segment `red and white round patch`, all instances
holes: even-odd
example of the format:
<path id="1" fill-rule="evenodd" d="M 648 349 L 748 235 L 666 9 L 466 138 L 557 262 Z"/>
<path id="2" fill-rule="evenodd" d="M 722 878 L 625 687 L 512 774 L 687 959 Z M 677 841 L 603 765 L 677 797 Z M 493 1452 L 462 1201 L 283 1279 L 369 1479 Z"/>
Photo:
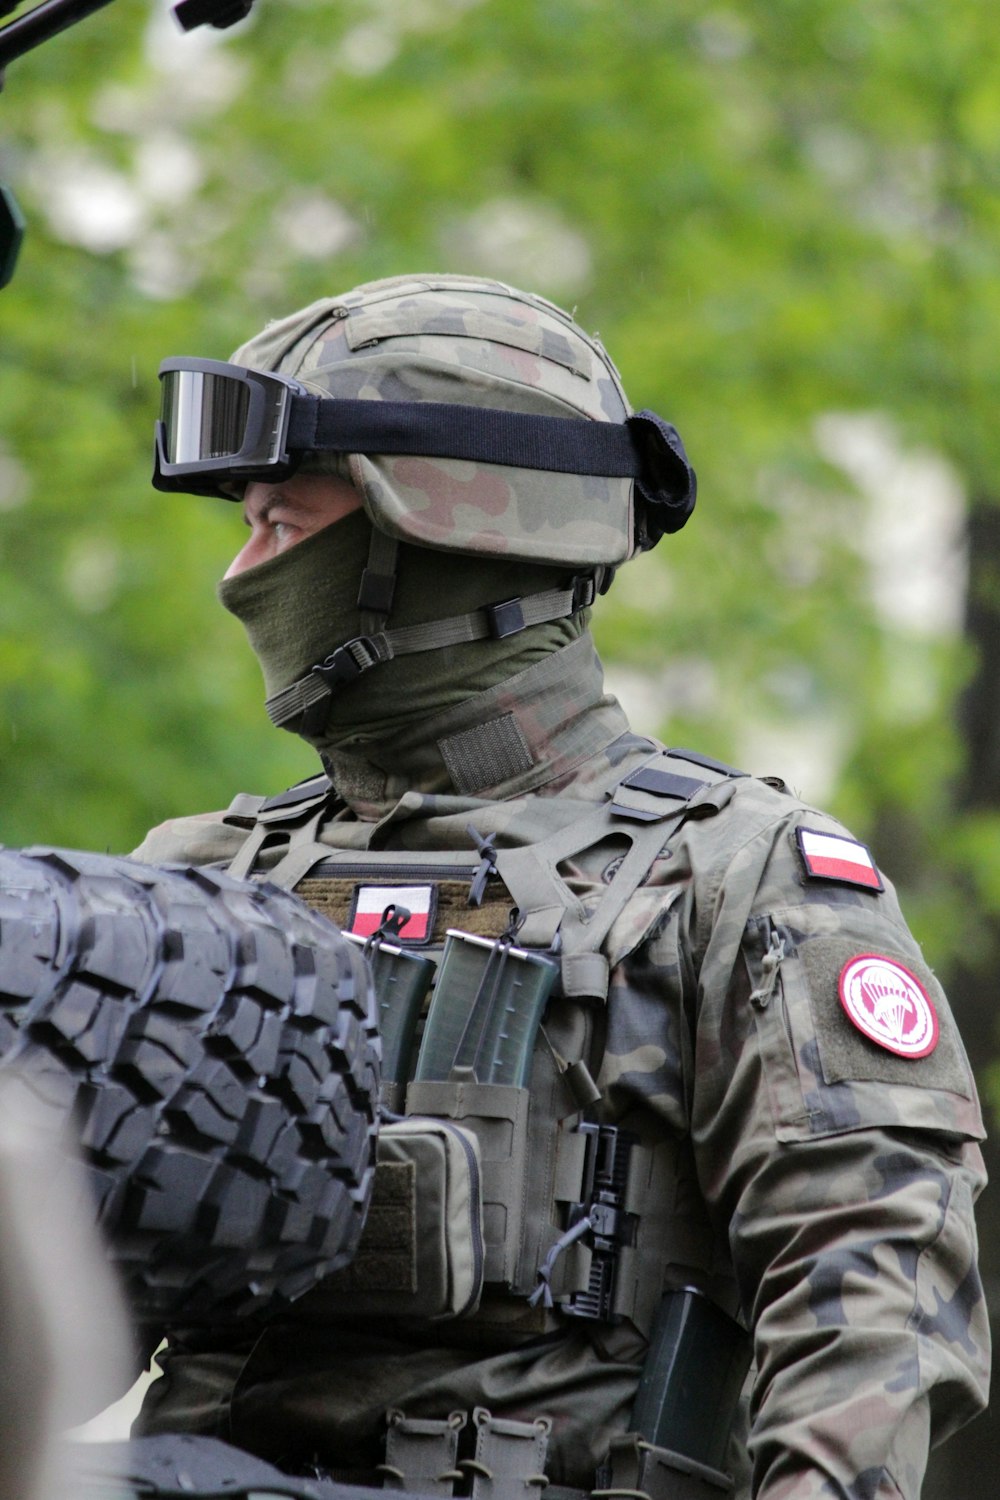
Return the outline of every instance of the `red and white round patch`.
<path id="1" fill-rule="evenodd" d="M 840 973 L 839 994 L 841 1003 L 852 1023 L 866 1036 L 880 1046 L 902 1057 L 914 1059 L 925 1057 L 932 1052 L 938 1041 L 939 1025 L 934 1005 L 920 981 L 900 963 L 885 956 L 863 953 L 849 961 Z"/>

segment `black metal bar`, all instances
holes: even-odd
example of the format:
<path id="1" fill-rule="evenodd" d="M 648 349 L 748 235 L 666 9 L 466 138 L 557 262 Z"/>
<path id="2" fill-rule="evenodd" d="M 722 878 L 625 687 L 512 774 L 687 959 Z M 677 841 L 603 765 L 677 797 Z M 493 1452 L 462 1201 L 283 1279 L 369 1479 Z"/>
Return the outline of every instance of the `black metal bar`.
<path id="1" fill-rule="evenodd" d="M 0 84 L 5 69 L 10 62 L 94 12 L 109 4 L 112 0 L 44 0 L 41 4 L 26 14 L 11 21 L 0 30 Z"/>

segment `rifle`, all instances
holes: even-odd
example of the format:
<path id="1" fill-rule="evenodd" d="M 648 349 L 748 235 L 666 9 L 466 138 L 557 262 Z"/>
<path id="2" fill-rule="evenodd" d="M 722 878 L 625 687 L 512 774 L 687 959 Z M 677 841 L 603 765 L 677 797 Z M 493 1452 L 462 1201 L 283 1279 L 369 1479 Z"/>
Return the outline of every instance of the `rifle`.
<path id="1" fill-rule="evenodd" d="M 0 27 L 0 91 L 4 86 L 8 63 L 109 4 L 112 0 L 44 0 L 38 6 Z M 254 0 L 180 0 L 173 7 L 174 15 L 183 30 L 188 31 L 208 23 L 218 29 L 226 28 L 243 19 L 250 13 Z M 13 278 L 25 228 L 25 220 L 10 188 L 0 181 L 0 290 Z M 9 15 L 18 8 L 22 0 L 0 0 L 0 18 Z"/>

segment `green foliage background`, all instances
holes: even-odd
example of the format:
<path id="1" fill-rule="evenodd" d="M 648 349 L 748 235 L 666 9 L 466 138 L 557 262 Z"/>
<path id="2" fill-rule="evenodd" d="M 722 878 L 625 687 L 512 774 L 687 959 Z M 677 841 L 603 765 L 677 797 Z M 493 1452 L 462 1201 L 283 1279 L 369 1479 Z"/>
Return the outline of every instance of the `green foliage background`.
<path id="1" fill-rule="evenodd" d="M 405 7 L 368 0 L 259 0 L 250 21 L 226 33 L 173 34 L 166 4 L 116 0 L 113 7 L 12 65 L 3 104 L 3 162 L 32 225 L 19 275 L 1 305 L 0 433 L 12 471 L 0 535 L 3 837 L 127 847 L 152 819 L 228 798 L 234 785 L 272 786 L 309 768 L 294 744 L 264 732 L 254 669 L 211 593 L 235 540 L 235 518 L 197 500 L 156 497 L 146 483 L 157 363 L 168 352 L 223 356 L 268 317 L 362 279 L 428 267 L 496 274 L 572 303 L 615 353 L 636 403 L 658 406 L 679 424 L 700 470 L 703 500 L 695 525 L 620 581 L 598 627 L 608 658 L 655 674 L 670 659 L 713 683 L 674 702 L 663 732 L 735 755 L 745 721 L 835 723 L 843 773 L 834 798 L 864 833 L 885 805 L 931 803 L 959 753 L 947 725 L 962 654 L 941 640 L 886 639 L 857 546 L 863 500 L 815 443 L 815 420 L 827 411 L 888 411 L 905 446 L 930 443 L 951 457 L 967 487 L 989 487 L 995 467 L 996 324 L 997 29 L 979 4 L 822 0 L 719 7 L 637 0 L 612 8 L 595 0 L 426 0 Z M 138 202 L 139 225 L 98 254 L 84 247 L 96 231 L 66 228 L 60 201 L 98 169 Z M 901 661 L 922 682 L 920 723 L 884 680 Z"/>
<path id="2" fill-rule="evenodd" d="M 888 413 L 900 447 L 946 454 L 970 495 L 992 495 L 996 470 L 998 33 L 985 7 L 953 0 L 943 8 L 914 0 L 785 0 L 720 8 L 637 0 L 612 8 L 592 0 L 426 0 L 404 7 L 372 0 L 260 0 L 248 24 L 180 37 L 162 0 L 116 0 L 113 7 L 12 65 L 3 104 L 3 158 L 31 222 L 20 273 L 1 305 L 0 438 L 3 443 L 0 626 L 0 829 L 4 838 L 128 848 L 152 820 L 227 800 L 234 787 L 271 788 L 309 770 L 307 751 L 265 729 L 255 669 L 212 589 L 236 543 L 236 516 L 202 501 L 153 495 L 146 478 L 159 358 L 182 351 L 223 357 L 270 316 L 363 279 L 429 267 L 495 274 L 571 302 L 614 351 L 636 404 L 657 406 L 681 427 L 701 475 L 702 505 L 690 529 L 624 574 L 597 622 L 608 660 L 653 676 L 645 726 L 741 759 L 747 723 L 813 732 L 818 753 L 838 750 L 833 802 L 863 836 L 890 817 L 902 857 L 878 850 L 889 871 L 910 885 L 921 936 L 945 958 L 964 904 L 942 899 L 941 861 L 969 867 L 987 900 L 1000 884 L 995 843 L 971 830 L 943 850 L 938 815 L 963 756 L 952 727 L 954 694 L 967 664 L 956 638 L 899 629 L 874 608 L 863 536 L 865 499 L 817 441 L 817 421 L 830 412 Z M 91 195 L 84 227 L 64 221 L 73 192 Z"/>
<path id="3" fill-rule="evenodd" d="M 692 527 L 621 577 L 596 626 L 608 661 L 650 676 L 643 726 L 743 761 L 747 724 L 812 734 L 818 756 L 836 750 L 836 785 L 816 785 L 863 837 L 891 820 L 893 842 L 878 855 L 911 890 L 911 910 L 935 957 L 946 958 L 967 901 L 947 899 L 940 865 L 969 867 L 987 900 L 1000 884 L 996 845 L 973 830 L 949 845 L 939 815 L 962 759 L 951 708 L 967 664 L 957 638 L 900 629 L 875 609 L 863 537 L 866 501 L 816 438 L 826 413 L 888 413 L 901 451 L 934 448 L 951 459 L 968 494 L 992 494 L 996 470 L 998 34 L 986 8 L 969 0 L 809 0 L 709 8 L 697 3 L 481 0 L 259 0 L 248 24 L 181 37 L 163 0 L 115 0 L 114 6 L 12 65 L 3 104 L 3 162 L 32 226 L 18 276 L 1 305 L 0 431 L 7 477 L 0 543 L 0 833 L 10 844 L 38 840 L 126 849 L 162 816 L 227 801 L 234 787 L 269 789 L 309 771 L 308 752 L 265 728 L 255 667 L 213 599 L 213 586 L 236 542 L 236 516 L 206 502 L 154 495 L 147 480 L 158 362 L 168 352 L 224 356 L 269 317 L 366 278 L 432 268 L 493 274 L 572 303 L 615 353 L 636 404 L 657 406 L 678 424 L 700 471 L 702 502 Z M 65 220 L 74 192 L 90 198 L 83 225 Z"/>
<path id="4" fill-rule="evenodd" d="M 872 587 L 871 499 L 822 427 L 831 414 L 881 415 L 896 454 L 919 471 L 944 458 L 970 514 L 992 514 L 999 470 L 1000 29 L 981 0 L 747 0 L 710 6 L 685 0 L 258 0 L 250 20 L 228 32 L 179 35 L 164 0 L 121 0 L 11 67 L 1 101 L 0 166 L 31 224 L 18 275 L 0 305 L 0 839 L 127 850 L 160 818 L 226 803 L 236 789 L 275 790 L 312 770 L 309 751 L 266 727 L 257 671 L 237 627 L 214 603 L 214 584 L 238 543 L 237 515 L 208 501 L 154 495 L 147 478 L 159 359 L 180 352 L 223 358 L 269 317 L 372 277 L 435 269 L 491 274 L 570 304 L 616 355 L 635 405 L 654 406 L 678 424 L 700 473 L 702 499 L 691 527 L 622 574 L 597 621 L 598 640 L 618 680 L 648 682 L 642 726 L 766 772 L 782 772 L 782 736 L 832 765 L 814 784 L 861 836 L 871 838 L 935 964 L 972 973 L 968 1019 L 983 1063 L 993 1045 L 992 996 L 1000 898 L 1000 790 L 973 796 L 959 704 L 991 690 L 975 640 L 888 616 Z M 998 609 L 996 555 L 973 547 L 970 601 Z"/>

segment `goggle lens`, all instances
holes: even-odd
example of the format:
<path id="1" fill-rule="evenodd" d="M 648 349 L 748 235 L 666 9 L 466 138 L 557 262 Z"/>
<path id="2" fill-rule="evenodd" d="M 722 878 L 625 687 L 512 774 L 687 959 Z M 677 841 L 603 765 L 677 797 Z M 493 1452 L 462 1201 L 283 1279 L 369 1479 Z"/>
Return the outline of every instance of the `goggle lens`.
<path id="1" fill-rule="evenodd" d="M 196 370 L 171 370 L 163 373 L 161 419 L 163 423 L 165 457 L 170 464 L 200 463 L 208 460 L 234 458 L 242 452 L 246 441 L 251 390 L 245 381 Z"/>

